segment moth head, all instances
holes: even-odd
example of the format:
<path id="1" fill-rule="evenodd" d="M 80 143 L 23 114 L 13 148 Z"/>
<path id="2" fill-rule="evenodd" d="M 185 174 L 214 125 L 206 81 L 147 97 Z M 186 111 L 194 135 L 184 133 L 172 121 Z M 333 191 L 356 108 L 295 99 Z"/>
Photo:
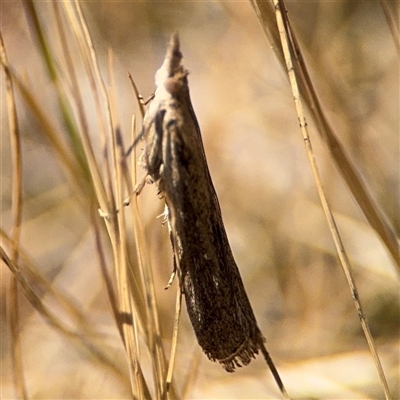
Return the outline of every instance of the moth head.
<path id="1" fill-rule="evenodd" d="M 165 90 L 174 97 L 178 95 L 181 90 L 187 86 L 187 78 L 188 72 L 184 68 L 182 64 L 182 54 L 180 50 L 179 36 L 176 32 L 171 38 L 163 64 L 157 72 L 155 77 L 157 89 L 161 91 Z"/>

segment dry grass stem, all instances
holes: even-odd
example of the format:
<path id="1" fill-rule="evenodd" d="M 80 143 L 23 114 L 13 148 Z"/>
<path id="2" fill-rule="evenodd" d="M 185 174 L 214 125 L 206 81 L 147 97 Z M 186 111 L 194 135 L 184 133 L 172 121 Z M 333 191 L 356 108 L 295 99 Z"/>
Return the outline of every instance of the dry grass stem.
<path id="1" fill-rule="evenodd" d="M 352 276 L 350 263 L 346 253 L 335 221 L 326 197 L 318 169 L 318 168 L 308 132 L 306 120 L 300 95 L 296 73 L 296 70 L 293 65 L 292 54 L 296 54 L 292 41 L 294 34 L 290 27 L 284 2 L 283 0 L 274 0 L 274 4 L 276 9 L 276 16 L 288 73 L 294 99 L 297 114 L 307 154 L 313 174 L 320 199 L 336 248 L 340 261 L 348 282 L 356 309 L 368 344 L 378 372 L 386 399 L 391 399 L 390 393 L 386 378 L 380 361 L 374 343 L 365 315 L 362 308 L 355 282 Z"/>
<path id="2" fill-rule="evenodd" d="M 399 23 L 399 17 L 398 2 L 394 2 L 385 0 L 379 0 L 386 19 L 391 32 L 393 38 L 393 42 L 396 48 L 398 56 L 400 56 L 400 46 Z"/>
<path id="3" fill-rule="evenodd" d="M 173 372 L 175 364 L 175 356 L 176 358 L 178 340 L 179 324 L 181 310 L 182 300 L 182 291 L 178 288 L 176 296 L 176 301 L 174 322 L 172 339 L 171 344 L 171 348 L 169 360 L 168 369 L 165 383 L 164 394 L 164 399 L 167 399 L 172 385 Z"/>
<path id="4" fill-rule="evenodd" d="M 292 31 L 289 32 L 294 54 L 296 55 L 293 66 L 297 75 L 300 95 L 306 103 L 320 135 L 324 140 L 331 154 L 336 166 L 361 209 L 372 227 L 378 234 L 388 250 L 396 264 L 399 274 L 400 272 L 400 259 L 399 246 L 394 227 L 393 227 L 372 197 L 361 176 L 356 167 L 341 144 L 337 134 L 334 132 L 325 115 L 311 80 L 295 36 Z M 277 39 L 276 30 L 276 22 L 272 22 L 273 8 L 271 3 L 267 1 L 255 0 L 251 0 L 252 4 L 268 38 L 282 66 L 285 66 L 282 50 L 282 46 Z M 287 26 L 290 27 L 290 21 Z"/>
<path id="5" fill-rule="evenodd" d="M 4 248 L 0 245 L 0 256 L 2 260 L 9 269 L 13 276 L 19 284 L 25 297 L 36 311 L 55 329 L 67 338 L 71 340 L 95 360 L 112 372 L 118 380 L 123 379 L 120 369 L 100 347 L 94 342 L 95 335 L 87 329 L 82 326 L 79 327 L 87 334 L 83 336 L 80 332 L 70 328 L 65 322 L 65 320 L 58 317 L 58 312 L 53 311 L 43 302 L 41 298 L 36 292 L 33 285 L 26 279 L 19 266 L 13 262 L 7 254 Z M 51 298 L 49 301 L 54 308 L 58 298 Z"/>
<path id="6" fill-rule="evenodd" d="M 12 213 L 13 217 L 12 248 L 12 261 L 18 264 L 21 232 L 22 212 L 22 158 L 20 134 L 18 122 L 12 78 L 9 70 L 9 66 L 2 36 L 0 32 L 0 58 L 6 77 L 6 94 L 10 137 L 12 157 Z M 15 277 L 11 277 L 8 290 L 8 316 L 10 324 L 12 347 L 12 358 L 14 373 L 15 384 L 20 397 L 24 399 L 28 398 L 24 374 L 20 341 L 20 322 L 18 286 L 17 281 Z"/>

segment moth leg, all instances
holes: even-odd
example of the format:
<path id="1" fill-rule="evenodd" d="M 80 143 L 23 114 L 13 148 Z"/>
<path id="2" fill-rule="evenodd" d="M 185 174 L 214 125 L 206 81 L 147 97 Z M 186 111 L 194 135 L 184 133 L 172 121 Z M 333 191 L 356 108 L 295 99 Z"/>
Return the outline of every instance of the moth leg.
<path id="1" fill-rule="evenodd" d="M 144 96 L 139 95 L 139 98 L 142 104 L 145 106 L 151 102 L 155 97 L 155 93 L 152 93 L 145 101 L 143 97 Z"/>
<path id="2" fill-rule="evenodd" d="M 151 184 L 153 183 L 153 181 L 152 177 L 148 174 L 147 173 L 135 187 L 132 194 L 131 194 L 126 198 L 125 199 L 123 203 L 124 206 L 129 206 L 130 204 L 131 197 L 134 195 L 139 196 L 142 191 L 146 183 Z"/>
<path id="3" fill-rule="evenodd" d="M 154 182 L 160 179 L 163 167 L 162 160 L 161 146 L 163 134 L 163 120 L 165 113 L 164 109 L 161 111 L 157 112 L 153 121 L 151 121 L 149 125 L 143 127 L 141 133 L 135 141 L 127 154 L 134 148 L 140 138 L 147 137 L 152 138 L 148 141 L 152 144 L 147 144 L 144 151 L 139 160 L 139 164 L 145 169 L 147 173 L 135 187 L 133 194 L 139 195 L 143 189 L 146 183 L 152 184 Z M 124 205 L 129 205 L 131 199 L 127 198 L 124 202 Z M 154 95 L 149 100 L 149 101 L 153 99 Z"/>
<path id="4" fill-rule="evenodd" d="M 146 174 L 139 183 L 135 186 L 134 190 L 134 194 L 139 195 L 143 189 L 145 185 L 149 180 L 150 175 Z"/>
<path id="5" fill-rule="evenodd" d="M 177 265 L 176 258 L 177 254 L 175 251 L 174 241 L 173 232 L 171 226 L 170 218 L 169 209 L 167 205 L 165 205 L 164 216 L 164 221 L 166 221 L 168 225 L 169 235 L 172 248 L 173 256 L 173 270 L 170 277 L 166 287 L 164 289 L 166 290 L 171 286 L 176 275 L 177 269 Z"/>
<path id="6" fill-rule="evenodd" d="M 176 262 L 175 257 L 173 257 L 173 261 L 174 265 L 173 270 L 171 274 L 167 284 L 164 289 L 164 290 L 168 290 L 169 288 L 172 284 L 176 275 Z"/>
<path id="7" fill-rule="evenodd" d="M 162 158 L 163 129 L 163 125 L 165 110 L 161 110 L 156 113 L 153 121 L 150 125 L 145 135 L 149 144 L 146 147 L 144 154 L 144 166 L 153 181 L 156 182 L 160 179 L 162 172 L 163 159 Z"/>
<path id="8" fill-rule="evenodd" d="M 167 290 L 172 284 L 176 275 L 177 271 L 177 265 L 176 258 L 177 256 L 174 250 L 174 247 L 172 237 L 172 232 L 170 232 L 170 236 L 172 245 L 173 253 L 173 270 L 171 274 L 167 284 L 164 290 Z"/>
<path id="9" fill-rule="evenodd" d="M 108 220 L 109 220 L 112 214 L 113 213 L 109 213 L 104 211 L 100 208 L 99 207 L 98 212 L 100 217 L 105 219 Z M 116 208 L 115 213 L 117 213 L 120 211 L 117 209 Z"/>
<path id="10" fill-rule="evenodd" d="M 142 178 L 142 179 L 135 187 L 132 194 L 129 195 L 124 199 L 123 204 L 125 206 L 129 206 L 130 204 L 131 199 L 134 195 L 138 196 L 141 192 L 146 183 L 147 175 L 146 176 Z"/>

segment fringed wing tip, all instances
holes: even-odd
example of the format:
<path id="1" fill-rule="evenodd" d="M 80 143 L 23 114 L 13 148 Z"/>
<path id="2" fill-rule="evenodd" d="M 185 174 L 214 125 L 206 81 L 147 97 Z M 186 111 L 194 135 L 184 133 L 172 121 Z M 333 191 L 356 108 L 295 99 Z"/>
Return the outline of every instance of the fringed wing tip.
<path id="1" fill-rule="evenodd" d="M 218 361 L 226 371 L 232 373 L 237 368 L 248 365 L 252 359 L 255 359 L 258 354 L 261 344 L 258 342 L 253 342 L 250 338 L 242 344 L 236 352 L 227 357 L 223 359 L 213 359 L 210 356 L 208 357 L 214 361 Z M 260 340 L 264 341 L 265 339 L 261 336 Z"/>

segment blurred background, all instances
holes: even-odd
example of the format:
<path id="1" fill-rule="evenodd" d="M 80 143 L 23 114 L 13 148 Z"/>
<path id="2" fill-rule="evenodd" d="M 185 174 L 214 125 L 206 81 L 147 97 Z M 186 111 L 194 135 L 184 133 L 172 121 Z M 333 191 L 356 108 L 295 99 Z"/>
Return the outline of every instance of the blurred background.
<path id="1" fill-rule="evenodd" d="M 112 50 L 119 120 L 125 140 L 129 144 L 132 114 L 140 115 L 127 75 L 130 71 L 144 99 L 154 91 L 154 75 L 162 62 L 170 35 L 178 30 L 189 79 L 192 101 L 202 132 L 209 168 L 219 199 L 228 236 L 248 294 L 271 355 L 292 398 L 351 399 L 379 399 L 384 398 L 343 271 L 340 266 L 319 200 L 305 151 L 286 74 L 277 61 L 250 2 L 140 2 L 82 2 L 103 77 L 107 81 L 107 54 Z M 21 244 L 25 253 L 54 287 L 64 292 L 95 329 L 119 371 L 118 376 L 93 361 L 78 347 L 51 328 L 21 295 L 21 339 L 23 366 L 31 399 L 123 399 L 131 397 L 125 353 L 111 314 L 98 264 L 90 222 L 55 154 L 41 133 L 41 126 L 17 93 L 17 109 L 22 138 L 24 207 Z M 379 2 L 326 1 L 288 2 L 288 12 L 326 115 L 378 204 L 398 233 L 399 229 L 399 60 L 390 30 Z M 310 135 L 329 200 L 351 262 L 361 298 L 394 399 L 399 397 L 399 283 L 394 262 L 359 210 L 309 119 Z M 188 365 L 197 359 L 196 375 L 189 381 L 185 399 L 281 398 L 261 356 L 232 375 L 208 360 L 198 347 L 184 305 L 174 379 L 179 393 L 188 380 Z M 1 2 L 1 29 L 10 64 L 31 88 L 48 119 L 60 130 L 64 129 L 55 100 L 54 88 L 44 67 L 21 2 Z M 176 284 L 164 291 L 172 269 L 172 256 L 167 229 L 156 216 L 163 211 L 163 202 L 157 199 L 155 187 L 146 186 L 139 199 L 151 255 L 165 349 L 169 349 L 173 322 Z M 1 83 L 1 230 L 11 234 L 11 154 L 3 72 Z M 7 267 L 1 265 L 1 382 L 3 399 L 16 399 L 11 373 L 10 333 L 7 327 L 5 294 L 11 277 Z M 36 9 L 55 53 L 60 45 L 55 30 L 56 22 L 50 2 L 37 2 Z M 81 82 L 91 138 L 101 149 L 93 102 L 87 81 Z"/>

